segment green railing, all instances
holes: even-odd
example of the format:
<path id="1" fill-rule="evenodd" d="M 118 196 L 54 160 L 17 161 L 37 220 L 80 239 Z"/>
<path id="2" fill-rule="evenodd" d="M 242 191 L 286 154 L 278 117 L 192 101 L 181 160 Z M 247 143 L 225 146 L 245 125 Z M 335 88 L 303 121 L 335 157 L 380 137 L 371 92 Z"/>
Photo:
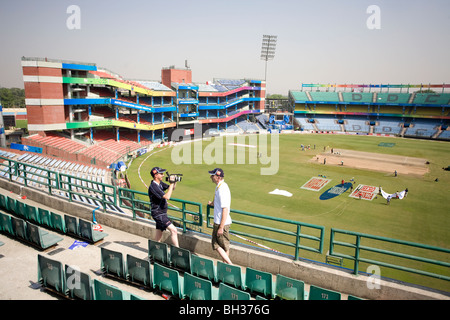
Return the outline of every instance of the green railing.
<path id="1" fill-rule="evenodd" d="M 196 226 L 201 227 L 203 223 L 202 204 L 200 203 L 189 201 L 173 198 L 168 201 L 168 214 L 171 219 L 179 222 L 182 227 L 184 233 L 189 227 L 187 226 Z M 151 213 L 150 204 L 147 193 L 130 189 L 122 188 L 118 188 L 119 203 L 120 207 L 132 210 L 133 214 L 133 220 L 135 220 L 137 216 L 150 218 Z M 169 214 L 169 212 L 180 213 L 178 214 Z"/>
<path id="2" fill-rule="evenodd" d="M 107 209 L 107 205 L 117 205 L 116 188 L 111 185 L 67 174 L 61 173 L 30 164 L 17 161 L 0 156 L 0 173 L 10 181 L 20 183 L 19 180 L 22 179 L 25 186 L 45 190 L 50 196 L 56 191 L 66 192 L 70 202 L 74 201 L 75 196 L 77 196 L 91 199 L 94 203 L 98 201 L 105 212 Z M 6 161 L 1 163 L 1 160 Z M 100 195 L 97 198 L 96 194 Z"/>
<path id="3" fill-rule="evenodd" d="M 450 277 L 440 273 L 430 272 L 392 263 L 386 261 L 393 257 L 399 260 L 405 261 L 405 265 L 413 261 L 425 264 L 422 269 L 437 267 L 442 267 L 443 272 L 449 273 L 450 262 L 447 262 L 423 257 L 412 254 L 403 253 L 414 250 L 424 250 L 423 255 L 434 255 L 441 254 L 444 260 L 450 261 L 450 250 L 448 249 L 421 244 L 383 237 L 336 229 L 331 228 L 329 255 L 354 261 L 353 272 L 357 275 L 359 271 L 359 264 L 362 262 L 374 265 L 381 266 L 444 280 L 449 281 Z M 346 248 L 347 253 L 337 252 L 336 246 Z M 362 240 L 370 242 L 371 246 L 362 244 Z M 390 248 L 396 247 L 396 251 L 384 249 L 383 247 Z M 368 258 L 362 255 L 367 252 L 370 253 Z M 337 240 L 338 235 L 346 239 Z"/>
<path id="4" fill-rule="evenodd" d="M 117 205 L 116 189 L 114 186 L 106 184 L 99 182 L 94 182 L 91 180 L 66 174 L 58 173 L 59 187 L 58 189 L 68 193 L 69 201 L 71 203 L 74 199 L 74 195 L 81 196 L 88 198 L 94 201 L 99 201 L 104 211 L 108 210 L 107 209 L 107 205 Z M 96 196 L 96 193 L 100 194 L 100 198 Z M 77 192 L 79 188 L 83 192 Z"/>
<path id="5" fill-rule="evenodd" d="M 324 227 L 300 222 L 296 221 L 284 219 L 253 213 L 232 209 L 230 211 L 233 223 L 230 232 L 233 234 L 273 243 L 289 247 L 294 249 L 294 260 L 299 260 L 299 250 L 301 249 L 321 254 L 323 253 L 323 249 L 325 229 Z M 209 222 L 214 218 L 212 207 L 208 205 L 206 219 L 208 228 L 212 228 L 214 224 Z M 239 231 L 237 226 L 244 226 L 246 231 Z M 252 233 L 252 228 L 262 232 L 259 234 Z M 256 224 L 257 223 L 266 223 L 266 225 Z M 305 245 L 303 241 L 307 242 Z"/>

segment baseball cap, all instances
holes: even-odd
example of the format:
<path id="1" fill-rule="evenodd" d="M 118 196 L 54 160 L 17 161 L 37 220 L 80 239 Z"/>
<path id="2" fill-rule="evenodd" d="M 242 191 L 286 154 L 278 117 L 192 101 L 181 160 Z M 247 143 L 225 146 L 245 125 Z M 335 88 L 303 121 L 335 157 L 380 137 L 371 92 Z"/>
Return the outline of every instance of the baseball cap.
<path id="1" fill-rule="evenodd" d="M 166 169 L 163 169 L 159 167 L 154 167 L 153 169 L 152 167 L 150 174 L 151 172 L 151 176 L 154 177 L 155 174 L 158 173 L 162 173 L 166 172 Z"/>
<path id="2" fill-rule="evenodd" d="M 218 168 L 216 168 L 213 170 L 207 172 L 211 175 L 216 175 L 220 177 L 224 177 L 224 173 L 222 169 Z"/>

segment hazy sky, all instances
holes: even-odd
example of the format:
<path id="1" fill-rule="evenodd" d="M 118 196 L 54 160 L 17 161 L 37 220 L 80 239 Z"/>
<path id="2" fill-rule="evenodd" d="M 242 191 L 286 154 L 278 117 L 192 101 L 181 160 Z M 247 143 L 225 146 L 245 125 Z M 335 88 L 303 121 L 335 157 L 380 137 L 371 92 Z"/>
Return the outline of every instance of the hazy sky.
<path id="1" fill-rule="evenodd" d="M 208 0 L 111 1 L 101 0 L 44 0 L 0 0 L 0 87 L 23 87 L 20 57 L 40 57 L 96 63 L 129 79 L 161 80 L 161 68 L 171 66 L 184 67 L 186 58 L 193 72 L 193 82 L 203 82 L 217 78 L 249 78 L 264 79 L 264 62 L 260 58 L 262 34 L 278 35 L 275 59 L 268 62 L 267 84 L 269 93 L 287 94 L 289 90 L 299 90 L 302 83 L 407 84 L 450 83 L 450 0 L 308 0 Z M 79 20 L 74 20 L 73 12 L 66 9 L 75 4 L 80 10 Z M 379 14 L 366 11 L 371 4 L 379 7 Z M 71 29 L 66 25 L 78 21 L 78 28 Z M 379 30 L 369 28 L 368 26 L 379 26 Z"/>

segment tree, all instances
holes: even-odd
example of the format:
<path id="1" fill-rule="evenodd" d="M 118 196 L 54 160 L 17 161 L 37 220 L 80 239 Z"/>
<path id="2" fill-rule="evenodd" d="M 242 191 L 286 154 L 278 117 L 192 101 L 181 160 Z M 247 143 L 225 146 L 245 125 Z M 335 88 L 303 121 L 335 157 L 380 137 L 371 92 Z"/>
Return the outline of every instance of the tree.
<path id="1" fill-rule="evenodd" d="M 0 88 L 0 101 L 3 108 L 25 108 L 25 93 L 24 89 L 16 88 Z"/>
<path id="2" fill-rule="evenodd" d="M 281 94 L 272 94 L 268 96 L 267 95 L 267 99 L 288 99 L 288 97 L 284 96 Z"/>

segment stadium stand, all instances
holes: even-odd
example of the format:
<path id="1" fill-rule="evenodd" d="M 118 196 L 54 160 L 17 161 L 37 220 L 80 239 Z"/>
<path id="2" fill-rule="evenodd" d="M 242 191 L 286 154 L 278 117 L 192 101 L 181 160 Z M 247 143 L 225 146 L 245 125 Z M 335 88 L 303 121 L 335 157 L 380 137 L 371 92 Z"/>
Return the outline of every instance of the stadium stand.
<path id="1" fill-rule="evenodd" d="M 424 137 L 429 138 L 433 137 L 433 135 L 437 133 L 437 125 L 435 121 L 431 120 L 421 119 L 417 119 L 415 118 L 411 123 L 411 125 L 409 126 L 404 134 L 405 136 Z"/>
<path id="2" fill-rule="evenodd" d="M 66 160 L 77 161 L 87 164 L 92 163 L 104 167 L 124 159 L 129 153 L 137 153 L 139 149 L 167 141 L 174 126 L 192 130 L 195 123 L 206 124 L 215 123 L 218 130 L 225 132 L 228 126 L 237 125 L 235 119 L 242 116 L 248 118 L 250 114 L 260 115 L 264 110 L 265 81 L 241 79 L 217 79 L 200 84 L 192 83 L 192 71 L 188 69 L 162 68 L 161 73 L 161 81 L 139 80 L 128 80 L 118 74 L 90 63 L 79 63 L 48 59 L 22 57 L 23 74 L 33 74 L 38 73 L 37 65 L 62 74 L 60 83 L 55 85 L 56 94 L 49 96 L 42 92 L 39 97 L 31 95 L 31 88 L 45 86 L 45 82 L 33 82 L 29 76 L 24 78 L 27 85 L 26 95 L 28 122 L 30 135 L 22 138 L 23 144 L 43 148 L 43 153 L 57 156 Z M 42 105 L 43 102 L 53 103 L 54 119 L 44 116 L 48 106 Z M 244 130 L 259 130 L 258 125 Z M 100 133 L 110 130 L 110 136 Z"/>
<path id="3" fill-rule="evenodd" d="M 349 116 L 347 118 L 346 116 L 345 130 L 347 131 L 354 132 L 358 132 L 369 133 L 370 129 L 369 125 L 367 120 Z"/>
<path id="4" fill-rule="evenodd" d="M 315 123 L 318 130 L 323 131 L 341 131 L 341 127 L 340 126 L 335 118 L 326 117 L 326 116 L 317 115 L 315 119 L 316 121 Z"/>
<path id="5" fill-rule="evenodd" d="M 347 92 L 343 92 L 342 94 L 344 103 L 345 102 L 354 103 L 372 103 L 373 101 L 373 93 L 369 93 L 363 92 L 359 93 L 351 92 L 353 93 Z"/>
<path id="6" fill-rule="evenodd" d="M 448 85 L 430 85 L 429 88 L 436 88 L 442 93 L 422 92 L 425 87 L 421 85 L 334 85 L 336 91 L 320 91 L 325 87 L 329 88 L 329 85 L 313 84 L 303 84 L 302 88 L 311 88 L 306 91 L 289 91 L 289 100 L 300 130 L 323 131 L 336 131 L 355 132 L 359 134 L 386 134 L 419 138 L 448 140 L 447 134 L 443 134 L 437 129 L 443 121 L 447 121 L 449 115 L 447 110 L 450 100 L 450 93 L 444 92 Z M 410 88 L 420 88 L 420 91 L 409 93 Z M 320 115 L 327 114 L 328 118 L 320 118 Z M 343 123 L 333 123 L 336 118 Z M 401 92 L 405 88 L 409 92 Z M 363 91 L 371 88 L 369 92 Z M 387 88 L 387 93 L 382 91 Z M 348 87 L 351 91 L 346 91 Z"/>
<path id="7" fill-rule="evenodd" d="M 377 103 L 386 104 L 406 104 L 410 101 L 411 95 L 412 94 L 406 93 L 392 93 L 380 92 L 376 94 L 376 101 Z"/>
<path id="8" fill-rule="evenodd" d="M 329 102 L 338 102 L 340 101 L 339 96 L 337 92 L 326 92 L 314 91 L 309 92 L 309 93 L 312 99 L 312 101 Z"/>
<path id="9" fill-rule="evenodd" d="M 384 118 L 377 121 L 377 125 L 374 126 L 374 133 L 381 134 L 392 134 L 396 135 L 400 134 L 402 127 L 402 121 L 398 119 L 394 118 L 390 119 L 391 118 Z"/>

